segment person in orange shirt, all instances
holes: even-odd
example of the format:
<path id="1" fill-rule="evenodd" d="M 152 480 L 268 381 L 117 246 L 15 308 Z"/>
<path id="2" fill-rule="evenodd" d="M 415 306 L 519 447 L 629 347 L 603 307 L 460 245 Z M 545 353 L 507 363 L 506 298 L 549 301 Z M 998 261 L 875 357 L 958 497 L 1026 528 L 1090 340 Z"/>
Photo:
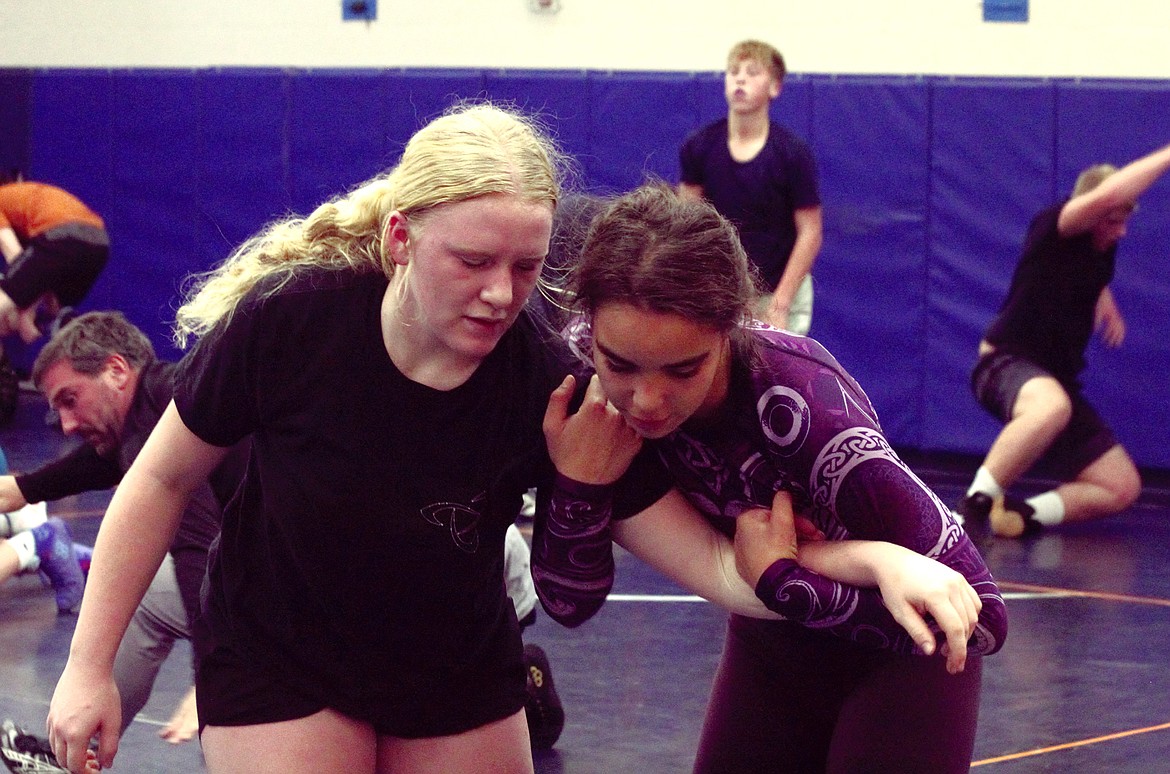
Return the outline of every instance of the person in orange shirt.
<path id="1" fill-rule="evenodd" d="M 107 262 L 109 251 L 109 241 L 103 220 L 79 199 L 66 191 L 49 184 L 25 181 L 19 176 L 6 175 L 0 187 L 0 247 L 6 266 L 0 284 L 0 338 L 17 332 L 26 343 L 43 335 L 36 323 L 37 310 L 43 304 L 50 315 L 56 317 L 62 309 L 76 305 L 87 295 Z"/>

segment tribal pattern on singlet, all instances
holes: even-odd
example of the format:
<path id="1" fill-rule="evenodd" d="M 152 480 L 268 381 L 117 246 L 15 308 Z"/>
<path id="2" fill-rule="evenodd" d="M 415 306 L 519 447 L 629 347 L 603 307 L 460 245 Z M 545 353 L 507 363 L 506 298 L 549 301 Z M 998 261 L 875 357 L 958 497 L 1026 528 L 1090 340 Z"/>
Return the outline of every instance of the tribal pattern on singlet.
<path id="1" fill-rule="evenodd" d="M 758 350 L 750 356 L 737 355 L 726 412 L 702 428 L 687 426 L 651 444 L 682 494 L 720 531 L 733 536 L 735 518 L 749 508 L 769 507 L 777 490 L 791 493 L 796 511 L 808 517 L 830 540 L 858 539 L 891 541 L 932 558 L 964 575 L 984 604 L 970 646 L 973 653 L 990 654 L 1002 647 L 1007 627 L 1005 604 L 980 554 L 945 505 L 895 453 L 881 431 L 876 413 L 861 388 L 817 341 L 761 326 L 751 330 Z M 574 489 L 563 478 L 555 491 L 543 539 L 552 545 L 535 547 L 534 576 L 539 563 L 538 592 L 574 625 L 594 613 L 613 582 L 604 488 Z M 847 586 L 802 568 L 795 561 L 781 560 L 772 565 L 757 584 L 757 597 L 783 618 L 868 646 L 906 653 L 917 652 L 916 645 L 885 607 L 878 590 Z"/>

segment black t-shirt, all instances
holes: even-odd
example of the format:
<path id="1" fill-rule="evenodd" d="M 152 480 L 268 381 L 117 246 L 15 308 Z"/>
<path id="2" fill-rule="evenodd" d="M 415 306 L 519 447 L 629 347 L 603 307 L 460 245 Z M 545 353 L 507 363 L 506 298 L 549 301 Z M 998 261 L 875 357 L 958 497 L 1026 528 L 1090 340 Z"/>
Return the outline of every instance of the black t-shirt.
<path id="1" fill-rule="evenodd" d="M 27 474 L 16 476 L 16 484 L 29 502 L 55 500 L 81 492 L 105 489 L 117 485 L 138 455 L 173 396 L 176 364 L 153 360 L 142 366 L 135 394 L 122 426 L 118 446 L 113 454 L 103 458 L 90 444 L 82 444 L 63 457 Z M 170 547 L 180 592 L 189 621 L 194 621 L 200 609 L 200 591 L 204 577 L 209 547 L 219 532 L 222 505 L 228 501 L 241 477 L 248 444 L 244 442 L 236 445 L 212 473 L 207 484 L 196 487 L 187 504 Z"/>
<path id="2" fill-rule="evenodd" d="M 1096 305 L 1102 291 L 1113 279 L 1116 245 L 1102 252 L 1093 247 L 1090 232 L 1066 238 L 1059 235 L 1057 223 L 1064 201 L 1044 210 L 1034 217 L 1029 227 L 1021 257 L 1013 276 L 1006 300 L 983 338 L 1000 350 L 1032 360 L 1066 384 L 1074 384 L 1085 364 L 1084 353 L 1094 328 Z"/>
<path id="3" fill-rule="evenodd" d="M 207 335 L 185 360 L 174 398 L 184 423 L 201 439 L 222 447 L 251 433 L 253 453 L 242 488 L 225 510 L 222 541 L 213 549 L 205 611 L 216 639 L 261 659 L 283 680 L 339 710 L 412 733 L 416 721 L 421 733 L 453 733 L 517 712 L 525 696 L 518 627 L 503 584 L 504 532 L 518 514 L 523 491 L 552 482 L 541 425 L 548 397 L 567 371 L 563 352 L 525 312 L 464 385 L 442 392 L 409 380 L 392 364 L 382 341 L 380 311 L 387 280 L 382 275 L 320 270 L 303 273 L 267 299 L 255 291 L 243 300 L 229 321 Z M 373 706 L 383 715 L 371 717 L 361 708 Z"/>
<path id="4" fill-rule="evenodd" d="M 815 164 L 811 150 L 805 142 L 781 125 L 771 121 L 766 143 L 754 158 L 746 162 L 739 162 L 732 158 L 728 145 L 728 120 L 722 119 L 697 131 L 687 138 L 680 152 L 681 182 L 703 186 L 704 197 L 725 217 L 735 225 L 748 256 L 761 272 L 765 292 L 773 292 L 783 274 L 796 239 L 794 211 L 820 205 Z"/>

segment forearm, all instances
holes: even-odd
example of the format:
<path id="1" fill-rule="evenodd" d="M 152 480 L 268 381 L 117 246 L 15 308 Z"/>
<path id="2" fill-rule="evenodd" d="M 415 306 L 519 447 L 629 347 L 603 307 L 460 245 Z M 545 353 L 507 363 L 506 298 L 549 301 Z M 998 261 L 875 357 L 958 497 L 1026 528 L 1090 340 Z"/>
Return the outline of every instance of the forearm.
<path id="1" fill-rule="evenodd" d="M 820 248 L 821 241 L 819 233 L 815 235 L 802 234 L 795 243 L 784 271 L 775 290 L 775 295 L 784 301 L 786 306 L 790 304 L 803 280 L 810 272 Z"/>
<path id="2" fill-rule="evenodd" d="M 22 250 L 21 245 L 13 229 L 6 227 L 0 227 L 0 253 L 2 253 L 6 264 L 10 264 L 15 260 Z"/>
<path id="3" fill-rule="evenodd" d="M 575 627 L 592 617 L 603 604 L 613 584 L 614 568 L 612 553 L 610 487 L 582 484 L 558 475 L 549 497 L 539 496 L 537 500 L 536 528 L 534 532 L 531 561 L 532 578 L 541 604 L 549 615 L 564 626 Z"/>
<path id="4" fill-rule="evenodd" d="M 34 471 L 18 476 L 16 483 L 23 497 L 31 502 L 51 501 L 83 492 L 111 488 L 121 480 L 122 472 L 115 462 L 101 457 L 91 445 L 83 444 L 62 457 L 46 464 Z"/>
<path id="5" fill-rule="evenodd" d="M 854 540 L 836 541 L 820 540 L 800 544 L 798 562 L 806 569 L 845 584 L 861 587 L 876 588 L 879 584 L 882 563 L 890 560 L 891 555 L 910 550 L 887 542 Z"/>
<path id="6" fill-rule="evenodd" d="M 1126 204 L 1135 200 L 1170 168 L 1170 144 L 1126 165 L 1101 183 L 1102 194 L 1107 196 L 1118 205 Z"/>
<path id="7" fill-rule="evenodd" d="M 796 228 L 796 238 L 783 273 L 775 290 L 775 294 L 785 307 L 790 304 L 805 277 L 810 273 L 823 241 L 823 231 L 822 212 L 820 206 L 795 210 L 794 217 Z"/>
<path id="8" fill-rule="evenodd" d="M 157 570 L 177 528 L 185 497 L 144 476 L 135 476 L 134 469 L 114 494 L 98 534 L 86 590 L 70 652 L 71 661 L 104 671 L 111 669 L 118 646 L 134 612 Z"/>
<path id="9" fill-rule="evenodd" d="M 690 591 L 731 612 L 758 618 L 775 618 L 779 617 L 767 609 L 736 570 L 734 549 L 730 540 L 711 526 L 677 490 L 672 490 L 650 508 L 629 519 L 615 522 L 613 526 L 614 540 L 651 567 Z"/>
<path id="10" fill-rule="evenodd" d="M 921 652 L 913 638 L 887 607 L 882 590 L 886 584 L 895 589 L 905 583 L 898 573 L 913 572 L 925 562 L 946 574 L 936 561 L 962 576 L 979 597 L 982 604 L 975 630 L 968 645 L 972 653 L 987 655 L 1000 649 L 1006 634 L 1006 610 L 994 582 L 973 545 L 964 536 L 946 555 L 934 560 L 892 543 L 876 541 L 824 541 L 802 544 L 798 564 L 790 560 L 777 561 L 760 577 L 756 592 L 769 609 L 787 619 L 874 647 L 905 653 Z M 941 632 L 931 619 L 927 622 L 936 635 Z"/>
<path id="11" fill-rule="evenodd" d="M 0 476 L 0 512 L 10 513 L 18 510 L 29 504 L 17 484 L 15 476 L 11 475 Z"/>

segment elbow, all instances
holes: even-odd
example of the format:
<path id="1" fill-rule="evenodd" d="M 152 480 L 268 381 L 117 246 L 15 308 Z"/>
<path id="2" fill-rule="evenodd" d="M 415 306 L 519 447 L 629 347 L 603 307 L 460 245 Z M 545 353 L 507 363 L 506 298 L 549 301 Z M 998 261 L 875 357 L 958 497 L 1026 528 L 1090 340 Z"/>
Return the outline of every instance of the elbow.
<path id="1" fill-rule="evenodd" d="M 542 607 L 550 618 L 566 628 L 576 628 L 594 616 L 603 606 L 612 587 L 612 579 L 602 583 L 578 582 L 564 576 L 551 574 L 534 565 L 532 571 L 535 588 Z"/>
<path id="2" fill-rule="evenodd" d="M 981 595 L 983 607 L 979 617 L 975 632 L 969 644 L 975 654 L 986 656 L 998 652 L 1004 645 L 1008 632 L 1008 623 L 1006 607 L 1002 598 L 999 594 L 985 596 Z"/>

